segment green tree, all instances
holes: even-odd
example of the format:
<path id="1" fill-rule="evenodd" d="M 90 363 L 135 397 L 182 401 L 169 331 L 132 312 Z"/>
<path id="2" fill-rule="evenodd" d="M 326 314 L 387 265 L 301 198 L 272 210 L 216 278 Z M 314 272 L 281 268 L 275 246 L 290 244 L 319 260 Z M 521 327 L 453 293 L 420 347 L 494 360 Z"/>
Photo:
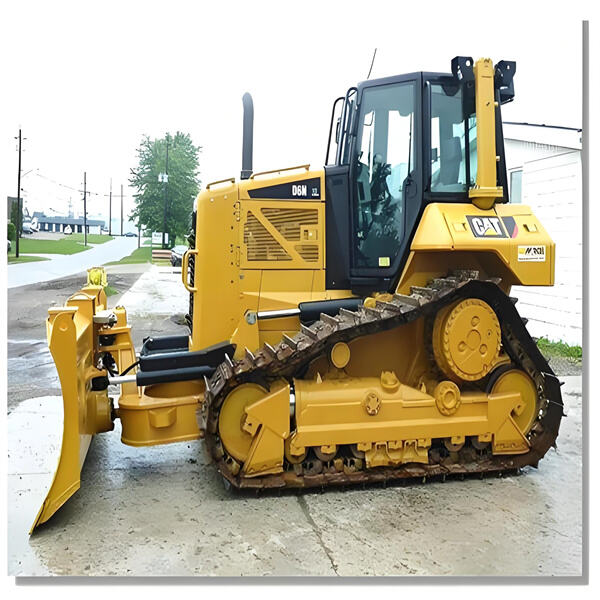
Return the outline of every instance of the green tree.
<path id="1" fill-rule="evenodd" d="M 165 204 L 165 190 L 167 199 L 167 208 L 166 231 L 169 235 L 169 240 L 172 246 L 177 235 L 184 237 L 189 229 L 194 200 L 199 190 L 200 183 L 198 177 L 200 147 L 194 145 L 189 134 L 178 132 L 173 136 L 167 133 L 163 139 L 154 139 L 144 136 L 137 151 L 138 159 L 138 167 L 131 170 L 130 185 L 138 190 L 134 195 L 136 205 L 129 217 L 139 226 L 152 231 L 163 231 Z M 166 172 L 167 165 L 167 146 L 168 148 L 168 182 L 159 181 L 159 175 Z"/>
<path id="2" fill-rule="evenodd" d="M 16 226 L 18 218 L 18 204 L 16 199 L 12 200 L 11 201 L 11 210 L 10 221 Z"/>

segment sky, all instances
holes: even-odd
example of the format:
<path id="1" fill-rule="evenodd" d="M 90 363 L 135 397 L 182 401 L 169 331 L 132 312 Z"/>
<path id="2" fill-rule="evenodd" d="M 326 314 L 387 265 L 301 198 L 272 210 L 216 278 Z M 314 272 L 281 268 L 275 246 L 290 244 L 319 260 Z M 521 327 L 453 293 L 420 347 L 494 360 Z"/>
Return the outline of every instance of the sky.
<path id="1" fill-rule="evenodd" d="M 371 78 L 423 70 L 448 72 L 454 55 L 516 60 L 515 101 L 503 108 L 503 119 L 581 128 L 581 19 L 589 17 L 591 2 L 548 3 L 490 3 L 487 13 L 480 3 L 429 2 L 418 5 L 396 2 L 285 2 L 208 3 L 175 1 L 33 2 L 3 3 L 0 12 L 3 93 L 1 121 L 2 138 L 0 183 L 4 197 L 17 195 L 17 157 L 15 135 L 23 130 L 22 187 L 27 208 L 53 214 L 66 212 L 70 200 L 76 213 L 82 212 L 83 173 L 87 172 L 88 215 L 107 218 L 110 181 L 117 195 L 123 183 L 125 215 L 133 208 L 132 190 L 128 186 L 130 171 L 136 164 L 136 150 L 143 135 L 158 137 L 177 130 L 187 132 L 200 147 L 200 178 L 202 183 L 239 175 L 241 166 L 242 94 L 248 90 L 254 98 L 254 171 L 309 163 L 320 169 L 324 161 L 332 102 L 349 87 L 366 78 L 375 47 L 377 52 Z M 113 204 L 113 217 L 120 211 L 118 198 Z"/>

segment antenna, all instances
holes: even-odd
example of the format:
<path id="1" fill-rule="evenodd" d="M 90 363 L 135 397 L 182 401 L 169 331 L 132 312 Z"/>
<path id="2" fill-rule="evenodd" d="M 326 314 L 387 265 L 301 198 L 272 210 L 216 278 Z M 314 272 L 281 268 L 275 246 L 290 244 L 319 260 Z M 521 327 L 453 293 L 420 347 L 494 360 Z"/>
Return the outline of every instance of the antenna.
<path id="1" fill-rule="evenodd" d="M 370 67 L 367 77 L 367 81 L 369 79 L 371 74 L 374 63 L 375 58 L 377 50 L 377 48 L 375 48 L 374 51 Z"/>

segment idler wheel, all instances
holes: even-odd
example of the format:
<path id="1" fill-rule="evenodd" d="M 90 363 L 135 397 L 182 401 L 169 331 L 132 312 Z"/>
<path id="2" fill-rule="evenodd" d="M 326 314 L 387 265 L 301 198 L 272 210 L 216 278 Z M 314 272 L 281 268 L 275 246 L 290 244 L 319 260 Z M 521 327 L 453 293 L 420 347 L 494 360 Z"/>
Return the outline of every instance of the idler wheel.
<path id="1" fill-rule="evenodd" d="M 526 435 L 534 424 L 537 413 L 538 396 L 535 384 L 528 374 L 521 370 L 512 366 L 507 367 L 506 366 L 498 368 L 497 372 L 493 373 L 488 384 L 488 393 L 493 394 L 521 392 L 521 401 L 512 411 L 511 416 L 523 434 Z"/>
<path id="2" fill-rule="evenodd" d="M 243 464 L 247 459 L 253 438 L 250 434 L 241 428 L 246 418 L 245 408 L 263 397 L 267 393 L 259 384 L 247 383 L 237 387 L 231 391 L 224 401 L 219 416 L 219 436 L 225 448 L 230 455 Z"/>

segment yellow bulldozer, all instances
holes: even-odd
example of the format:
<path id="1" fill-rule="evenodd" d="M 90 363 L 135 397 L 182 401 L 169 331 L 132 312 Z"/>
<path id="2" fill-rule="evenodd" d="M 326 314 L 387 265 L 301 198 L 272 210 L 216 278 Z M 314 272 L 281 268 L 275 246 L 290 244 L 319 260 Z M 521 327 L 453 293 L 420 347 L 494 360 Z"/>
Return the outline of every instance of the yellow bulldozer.
<path id="1" fill-rule="evenodd" d="M 52 486 L 31 530 L 49 519 L 80 486 L 80 471 L 93 435 L 113 429 L 115 419 L 121 419 L 122 443 L 143 446 L 201 439 L 227 485 L 238 488 L 310 488 L 451 475 L 499 473 L 536 465 L 556 440 L 563 411 L 559 382 L 525 327 L 509 291 L 513 285 L 552 286 L 554 281 L 555 245 L 529 207 L 509 202 L 500 106 L 513 99 L 516 62 L 458 57 L 451 60 L 451 73 L 422 72 L 364 81 L 334 101 L 324 168 L 314 170 L 307 165 L 254 174 L 252 167 L 252 98 L 245 94 L 242 175 L 208 184 L 195 201 L 189 247 L 182 260 L 182 283 L 189 294 L 188 335 L 147 338 L 136 354 L 124 307 L 108 308 L 103 272 L 92 269 L 87 285 L 60 307 L 49 308 L 47 335 L 62 387 L 64 414 L 62 452 Z"/>

